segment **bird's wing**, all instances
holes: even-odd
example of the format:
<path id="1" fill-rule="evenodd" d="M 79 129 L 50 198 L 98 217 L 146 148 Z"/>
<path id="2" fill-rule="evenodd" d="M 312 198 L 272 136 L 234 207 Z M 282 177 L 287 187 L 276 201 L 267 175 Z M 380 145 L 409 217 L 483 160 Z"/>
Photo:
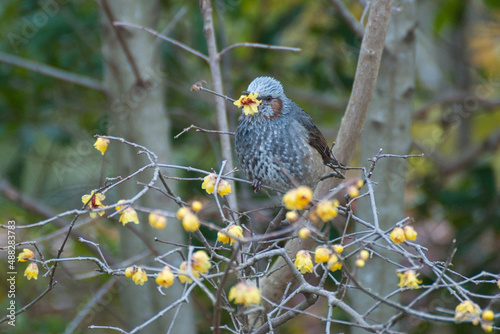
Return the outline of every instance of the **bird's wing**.
<path id="1" fill-rule="evenodd" d="M 325 165 L 332 164 L 338 164 L 331 151 L 325 138 L 319 129 L 315 125 L 312 119 L 302 108 L 297 105 L 298 109 L 300 109 L 300 113 L 297 113 L 297 118 L 300 124 L 304 126 L 307 131 L 309 135 L 309 144 L 317 150 L 321 155 Z"/>

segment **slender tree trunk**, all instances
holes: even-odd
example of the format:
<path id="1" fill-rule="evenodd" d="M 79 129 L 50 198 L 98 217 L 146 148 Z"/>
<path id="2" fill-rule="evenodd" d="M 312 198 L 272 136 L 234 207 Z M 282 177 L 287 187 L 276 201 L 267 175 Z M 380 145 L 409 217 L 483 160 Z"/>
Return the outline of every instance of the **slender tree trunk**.
<path id="1" fill-rule="evenodd" d="M 104 83 L 109 101 L 109 134 L 122 137 L 145 146 L 157 154 L 160 162 L 171 163 L 170 126 L 164 98 L 164 88 L 167 75 L 162 69 L 157 51 L 153 47 L 155 37 L 142 31 L 123 28 L 114 29 L 110 23 L 110 16 L 118 20 L 155 28 L 159 17 L 159 1 L 121 0 L 102 0 L 101 4 L 102 48 L 104 68 Z M 164 297 L 157 291 L 155 283 L 151 279 L 143 286 L 135 286 L 131 280 L 121 280 L 122 317 L 128 321 L 129 328 L 137 326 L 177 299 L 182 294 L 182 286 L 176 283 L 168 289 L 168 293 Z M 126 176 L 148 162 L 145 158 L 129 147 L 113 143 L 109 150 L 113 172 L 107 174 Z M 182 244 L 184 234 L 178 221 L 169 221 L 166 230 L 154 230 L 147 224 L 147 215 L 140 215 L 140 225 L 133 226 L 153 248 L 162 253 L 168 249 L 162 245 L 154 244 L 154 237 Z M 130 229 L 116 225 L 120 232 L 120 254 L 123 259 L 129 259 L 149 248 Z M 184 304 L 176 321 L 172 333 L 190 334 L 195 332 L 192 310 L 189 304 Z M 175 210 L 174 206 L 161 194 L 152 190 L 138 204 L 148 207 Z M 174 312 L 173 310 L 146 328 L 148 333 L 165 333 L 170 325 Z M 135 180 L 120 188 L 120 192 L 114 200 L 131 198 L 142 186 L 137 185 Z M 150 175 L 143 175 L 141 181 L 147 181 Z M 176 184 L 170 184 L 174 189 Z M 144 260 L 139 264 L 145 264 Z"/>
<path id="2" fill-rule="evenodd" d="M 393 14 L 386 40 L 386 47 L 382 60 L 379 75 L 375 92 L 362 136 L 361 153 L 362 159 L 367 159 L 376 155 L 381 147 L 385 153 L 400 154 L 408 154 L 411 142 L 410 127 L 413 108 L 412 99 L 415 86 L 415 48 L 416 6 L 414 0 L 394 1 L 394 6 L 398 8 L 397 12 Z M 382 159 L 378 162 L 372 179 L 376 182 L 375 195 L 380 227 L 384 230 L 389 228 L 404 217 L 404 202 L 405 180 L 407 165 L 405 159 Z M 359 271 L 358 278 L 362 285 L 370 289 L 378 295 L 384 297 L 393 290 L 398 281 L 393 265 L 376 257 L 366 262 L 366 267 Z M 374 304 L 374 300 L 360 291 L 352 290 L 350 294 L 353 308 L 362 313 Z M 367 320 L 372 319 L 377 322 L 384 322 L 395 312 L 382 304 L 373 312 L 368 315 Z M 359 201 L 357 215 L 368 221 L 373 221 L 371 206 L 368 197 Z M 367 333 L 361 328 L 352 328 L 351 333 Z M 356 226 L 356 230 L 363 230 L 361 226 Z M 380 252 L 387 257 L 388 253 Z"/>

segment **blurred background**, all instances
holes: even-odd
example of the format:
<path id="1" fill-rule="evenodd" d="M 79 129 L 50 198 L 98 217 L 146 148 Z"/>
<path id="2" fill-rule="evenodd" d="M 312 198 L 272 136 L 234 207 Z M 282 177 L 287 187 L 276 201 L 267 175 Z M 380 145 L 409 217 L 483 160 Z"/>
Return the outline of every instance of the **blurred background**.
<path id="1" fill-rule="evenodd" d="M 421 244 L 429 248 L 430 258 L 445 260 L 454 244 L 458 249 L 453 269 L 469 277 L 484 270 L 496 273 L 500 272 L 500 153 L 500 2 L 493 0 L 421 0 L 416 2 L 415 29 L 415 83 L 412 102 L 411 153 L 425 153 L 425 158 L 411 159 L 401 174 L 405 176 L 404 213 L 414 218 Z M 93 134 L 126 135 L 127 131 L 115 132 L 109 126 L 112 122 L 109 94 L 101 85 L 109 84 L 106 47 L 119 50 L 119 46 L 107 46 L 105 16 L 96 1 L 53 1 L 3 0 L 0 4 L 0 218 L 2 225 L 13 218 L 20 225 L 37 222 L 57 213 L 81 207 L 81 196 L 100 185 L 103 174 L 114 176 L 111 164 L 93 149 Z M 273 76 L 284 84 L 286 94 L 309 113 L 330 143 L 334 141 L 352 88 L 361 41 L 349 28 L 329 1 L 260 1 L 227 0 L 213 1 L 215 28 L 219 49 L 240 42 L 266 43 L 301 48 L 301 53 L 250 48 L 238 48 L 224 55 L 221 64 L 225 94 L 236 99 L 253 78 L 262 75 Z M 152 68 L 153 76 L 161 79 L 161 95 L 168 124 L 164 130 L 152 127 L 151 122 L 138 120 L 130 126 L 159 132 L 170 139 L 169 163 L 208 170 L 220 167 L 221 155 L 217 135 L 189 131 L 176 139 L 171 138 L 192 124 L 208 129 L 217 129 L 213 95 L 190 91 L 191 85 L 203 78 L 212 89 L 210 69 L 203 60 L 169 43 L 155 39 L 139 52 L 157 58 L 163 69 Z M 63 333 L 76 315 L 109 277 L 82 277 L 94 269 L 92 264 L 72 263 L 59 267 L 57 288 L 27 312 L 17 316 L 17 327 L 7 329 L 12 333 L 26 333 L 37 327 L 37 333 Z M 208 50 L 198 1 L 159 1 L 155 8 L 156 18 L 150 27 L 205 54 Z M 120 239 L 114 222 L 103 218 L 80 227 L 78 231 L 98 242 L 110 256 L 120 257 Z M 124 324 L 128 315 L 119 312 L 118 290 L 110 292 L 90 318 L 80 321 L 72 332 L 85 333 L 89 324 Z M 58 249 L 61 235 L 56 235 L 61 225 L 49 224 L 43 227 L 17 231 L 17 241 L 39 240 L 41 247 L 50 254 Z M 433 325 L 415 320 L 408 323 L 408 331 L 416 333 L 468 333 L 481 330 L 470 325 Z M 19 307 L 29 302 L 46 288 L 43 277 L 34 282 L 19 277 L 17 283 L 17 302 Z M 200 333 L 208 333 L 209 302 L 201 298 L 194 302 L 195 322 Z M 246 185 L 238 185 L 238 197 L 242 207 L 255 207 L 269 201 L 266 195 L 254 196 Z M 286 325 L 285 333 L 314 332 L 314 319 L 299 317 Z M 183 182 L 177 190 L 183 198 L 201 198 L 204 192 L 197 182 Z M 347 1 L 343 3 L 357 19 L 363 15 L 363 1 Z M 66 254 L 92 254 L 90 249 L 72 241 L 65 249 Z M 53 77 L 53 68 L 80 75 L 77 83 Z M 231 132 L 236 127 L 239 110 L 227 103 Z M 374 155 L 362 156 L 360 148 L 351 166 L 368 166 L 367 159 Z M 0 309 L 5 310 L 8 302 L 5 293 L 0 293 Z M 447 306 L 445 296 L 433 296 L 440 306 Z M 175 174 L 182 177 L 198 177 L 186 171 Z M 2 247 L 6 243 L 5 230 L 0 230 Z M 398 15 L 399 2 L 395 0 L 393 16 Z M 6 268 L 6 256 L 1 257 L 2 268 Z M 45 66 L 50 66 L 51 76 L 44 72 Z M 492 293 L 496 287 L 478 293 Z M 327 312 L 318 305 L 318 313 Z"/>

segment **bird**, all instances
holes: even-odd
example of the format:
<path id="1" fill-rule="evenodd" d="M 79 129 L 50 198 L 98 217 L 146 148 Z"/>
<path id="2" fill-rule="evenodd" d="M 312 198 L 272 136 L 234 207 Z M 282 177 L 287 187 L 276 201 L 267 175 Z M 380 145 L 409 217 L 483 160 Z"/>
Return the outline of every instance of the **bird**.
<path id="1" fill-rule="evenodd" d="M 235 105 L 249 107 L 248 112 L 243 112 L 239 119 L 235 134 L 235 150 L 239 165 L 251 182 L 253 190 L 259 192 L 263 184 L 283 192 L 287 191 L 299 185 L 304 185 L 313 189 L 326 172 L 325 166 L 329 167 L 335 172 L 332 174 L 343 179 L 343 175 L 335 168 L 341 167 L 330 149 L 324 136 L 316 126 L 310 116 L 297 104 L 286 96 L 282 84 L 277 80 L 268 76 L 262 76 L 254 79 L 243 93 L 239 101 L 243 99 L 243 103 L 236 101 Z"/>

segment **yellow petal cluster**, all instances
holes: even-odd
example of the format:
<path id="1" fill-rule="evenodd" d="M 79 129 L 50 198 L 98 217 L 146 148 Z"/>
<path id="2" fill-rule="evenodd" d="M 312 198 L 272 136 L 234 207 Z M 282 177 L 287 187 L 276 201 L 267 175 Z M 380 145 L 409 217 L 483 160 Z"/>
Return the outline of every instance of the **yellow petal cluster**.
<path id="1" fill-rule="evenodd" d="M 24 276 L 26 276 L 28 280 L 31 280 L 31 278 L 37 279 L 39 271 L 38 267 L 36 263 L 32 262 L 33 263 L 30 263 L 24 273 Z"/>
<path id="2" fill-rule="evenodd" d="M 237 225 L 233 224 L 218 232 L 218 241 L 219 241 L 225 244 L 230 243 L 231 246 L 236 239 L 234 238 L 243 238 L 243 231 L 241 227 Z"/>
<path id="3" fill-rule="evenodd" d="M 333 219 L 334 218 L 338 215 L 338 211 L 337 206 L 338 208 L 339 202 L 336 200 L 323 200 L 318 203 L 316 207 L 315 213 L 322 221 L 326 222 Z"/>
<path id="4" fill-rule="evenodd" d="M 469 320 L 477 323 L 479 319 L 479 315 L 481 314 L 481 310 L 479 306 L 471 301 L 472 300 L 466 300 L 462 302 L 455 308 L 455 317 L 454 315 L 455 322 L 459 323 L 465 321 L 465 320 Z"/>
<path id="5" fill-rule="evenodd" d="M 101 193 L 96 193 L 93 189 L 90 194 L 83 195 L 81 199 L 83 204 L 87 204 L 88 202 L 88 207 L 93 210 L 99 209 L 100 208 L 105 206 L 101 203 L 106 197 L 105 195 Z M 104 215 L 104 211 L 100 211 L 98 212 L 90 212 L 89 214 L 91 218 L 95 218 L 97 213 L 98 213 L 100 217 Z"/>
<path id="6" fill-rule="evenodd" d="M 21 253 L 19 253 L 18 257 L 18 261 L 20 262 L 24 262 L 28 260 L 29 259 L 33 259 L 35 256 L 34 252 L 29 249 L 25 248 Z"/>
<path id="7" fill-rule="evenodd" d="M 150 213 L 148 218 L 150 226 L 157 229 L 162 229 L 166 227 L 167 223 L 167 218 L 159 213 L 152 212 L 154 213 Z"/>
<path id="8" fill-rule="evenodd" d="M 179 281 L 183 284 L 186 282 L 190 285 L 193 281 L 188 274 L 188 270 L 187 263 L 188 262 L 184 261 L 180 264 L 179 271 L 179 273 L 178 277 Z M 192 268 L 191 269 L 191 273 L 195 278 L 199 278 L 200 277 L 200 273 Z"/>
<path id="9" fill-rule="evenodd" d="M 117 211 L 121 210 L 120 212 L 120 216 L 119 220 L 123 225 L 124 226 L 129 223 L 132 222 L 135 224 L 139 224 L 139 221 L 137 213 L 133 208 L 129 206 L 124 209 L 123 210 L 124 206 L 117 206 L 116 209 Z M 125 200 L 121 200 L 117 202 L 120 203 L 125 202 Z"/>
<path id="10" fill-rule="evenodd" d="M 293 223 L 294 222 L 300 217 L 296 211 L 288 211 L 285 216 L 288 221 Z"/>
<path id="11" fill-rule="evenodd" d="M 310 272 L 312 272 L 313 265 L 311 256 L 308 251 L 303 250 L 299 250 L 296 255 L 296 259 L 294 263 L 295 267 L 303 274 Z"/>
<path id="12" fill-rule="evenodd" d="M 174 276 L 171 270 L 168 266 L 165 266 L 160 273 L 158 273 L 155 279 L 156 283 L 160 286 L 166 288 L 170 287 L 174 282 Z"/>
<path id="13" fill-rule="evenodd" d="M 212 194 L 215 188 L 216 181 L 217 179 L 217 175 L 213 173 L 212 173 L 203 178 L 205 179 L 204 180 L 202 184 L 202 189 L 206 190 L 207 194 Z M 219 182 L 218 186 L 217 191 L 220 196 L 224 196 L 230 193 L 231 193 L 231 187 L 230 183 L 226 180 L 221 179 Z"/>
<path id="14" fill-rule="evenodd" d="M 309 228 L 305 227 L 300 229 L 298 234 L 300 238 L 304 240 L 310 237 L 311 233 L 311 230 Z"/>
<path id="15" fill-rule="evenodd" d="M 405 234 L 403 228 L 399 227 L 395 227 L 391 233 L 390 232 L 390 237 L 392 241 L 396 244 L 399 244 L 405 241 Z"/>
<path id="16" fill-rule="evenodd" d="M 247 95 L 241 95 L 239 99 L 236 101 L 232 103 L 239 108 L 243 107 L 243 111 L 245 115 L 252 115 L 256 113 L 258 113 L 258 107 L 262 102 L 261 100 L 257 99 L 258 94 L 256 93 L 251 93 Z"/>
<path id="17" fill-rule="evenodd" d="M 193 212 L 197 212 L 201 210 L 203 208 L 203 204 L 199 201 L 193 201 L 191 205 L 191 210 L 192 208 Z"/>
<path id="18" fill-rule="evenodd" d="M 94 144 L 93 146 L 98 150 L 100 151 L 103 156 L 105 153 L 110 142 L 110 140 L 108 139 L 102 138 L 98 138 Z"/>
<path id="19" fill-rule="evenodd" d="M 139 267 L 136 271 L 132 276 L 132 278 L 134 282 L 136 285 L 140 285 L 142 286 L 148 280 L 147 275 L 145 270 Z"/>
<path id="20" fill-rule="evenodd" d="M 327 264 L 330 270 L 333 271 L 339 270 L 342 268 L 342 264 L 339 260 L 339 257 L 334 253 L 330 255 L 330 256 Z"/>
<path id="21" fill-rule="evenodd" d="M 257 287 L 252 285 L 248 285 L 243 282 L 241 282 L 230 288 L 228 299 L 236 304 L 243 305 L 247 307 L 252 305 L 256 305 L 260 304 L 261 300 L 261 295 L 260 291 Z"/>
<path id="22" fill-rule="evenodd" d="M 184 215 L 182 219 L 182 225 L 185 230 L 189 232 L 195 232 L 199 229 L 200 225 L 200 222 L 198 218 L 195 214 L 190 211 L 187 211 Z"/>
<path id="23" fill-rule="evenodd" d="M 336 244 L 332 245 L 333 250 L 338 254 L 342 253 L 344 249 L 344 247 L 340 244 Z"/>
<path id="24" fill-rule="evenodd" d="M 413 270 L 408 270 L 403 273 L 397 273 L 397 274 L 400 279 L 400 283 L 399 281 L 398 286 L 402 288 L 405 287 L 412 289 L 417 289 L 422 282 L 422 281 L 417 278 L 420 274 L 416 274 Z"/>
<path id="25" fill-rule="evenodd" d="M 201 250 L 200 251 L 194 252 L 192 256 L 192 268 L 197 271 L 198 271 L 203 274 L 208 273 L 208 272 L 211 267 L 210 259 L 208 255 L 205 251 Z"/>
<path id="26" fill-rule="evenodd" d="M 305 186 L 301 186 L 294 189 L 289 190 L 283 197 L 283 201 L 285 206 L 288 210 L 302 210 L 307 208 L 313 197 L 313 192 L 309 187 Z"/>
<path id="27" fill-rule="evenodd" d="M 315 262 L 318 263 L 323 263 L 328 261 L 332 252 L 331 252 L 330 248 L 329 248 L 325 246 L 320 246 L 316 248 L 315 253 Z"/>
<path id="28" fill-rule="evenodd" d="M 405 226 L 404 229 L 404 234 L 407 240 L 414 241 L 417 237 L 417 233 L 412 226 Z"/>

